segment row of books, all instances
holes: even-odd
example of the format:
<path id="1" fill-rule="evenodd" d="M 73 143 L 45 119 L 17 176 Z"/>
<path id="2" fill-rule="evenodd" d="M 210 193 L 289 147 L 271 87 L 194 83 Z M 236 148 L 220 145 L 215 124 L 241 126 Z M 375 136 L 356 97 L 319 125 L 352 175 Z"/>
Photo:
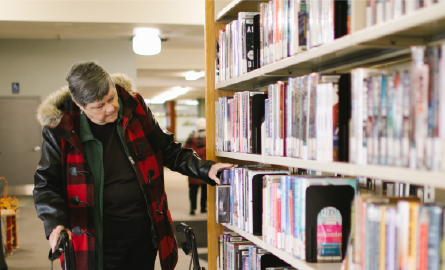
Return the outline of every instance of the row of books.
<path id="1" fill-rule="evenodd" d="M 219 246 L 218 269 L 223 270 L 295 270 L 290 265 L 283 261 L 271 253 L 247 240 L 238 234 L 233 232 L 224 232 L 219 238 Z"/>
<path id="2" fill-rule="evenodd" d="M 368 27 L 380 24 L 387 21 L 394 19 L 406 14 L 409 14 L 420 8 L 431 6 L 435 3 L 441 2 L 441 0 L 367 0 L 366 19 L 366 26 Z"/>
<path id="3" fill-rule="evenodd" d="M 442 56 L 445 51 L 445 44 L 438 46 L 425 47 L 417 46 L 412 48 L 412 65 L 405 68 L 380 70 L 359 68 L 352 71 L 352 108 L 349 141 L 349 158 L 352 163 L 363 164 L 373 164 L 417 168 L 438 171 L 445 165 L 442 161 L 445 153 L 443 148 L 445 139 L 445 62 Z"/>
<path id="4" fill-rule="evenodd" d="M 231 184 L 217 186 L 217 223 L 228 223 L 254 235 L 262 235 L 264 242 L 274 247 L 282 249 L 296 257 L 311 262 L 328 262 L 341 261 L 346 247 L 346 239 L 349 232 L 351 203 L 356 192 L 357 179 L 303 175 L 285 175 L 289 172 L 276 170 L 267 172 L 271 168 L 250 168 L 229 169 L 223 172 L 222 179 L 226 184 L 228 180 Z M 312 232 L 307 235 L 306 231 L 313 232 L 317 231 L 316 238 Z M 223 201 L 229 197 L 229 206 Z M 236 174 L 245 175 L 244 179 Z"/>
<path id="5" fill-rule="evenodd" d="M 247 91 L 243 92 L 237 92 L 233 97 L 223 97 L 218 99 L 215 103 L 215 138 L 216 150 L 221 151 L 249 153 L 261 153 L 261 125 L 263 120 L 265 107 L 264 106 L 267 95 L 263 92 L 252 92 Z"/>
<path id="6" fill-rule="evenodd" d="M 395 198 L 375 197 L 362 195 L 357 197 L 355 201 L 355 217 L 351 243 L 353 247 L 348 254 L 352 266 L 356 266 L 355 269 L 399 269 L 404 270 L 425 269 L 434 270 L 443 269 L 444 265 L 444 214 L 445 204 L 421 204 L 416 197 L 404 198 Z"/>
<path id="7" fill-rule="evenodd" d="M 275 84 L 268 85 L 268 98 L 265 102 L 265 155 L 295 157 L 330 162 L 344 159 L 339 156 L 340 148 L 344 148 L 339 139 L 340 135 L 339 109 L 345 110 L 344 106 L 339 108 L 339 101 L 345 91 L 339 91 L 340 75 L 324 75 L 313 73 L 302 77 L 290 78 L 286 81 L 279 81 Z"/>
<path id="8" fill-rule="evenodd" d="M 323 161 L 348 161 L 348 125 L 350 110 L 350 74 L 334 75 L 313 73 L 302 77 L 291 78 L 269 85 L 267 92 L 238 92 L 233 97 L 222 97 L 215 103 L 216 119 L 215 132 L 216 150 L 221 151 L 248 153 L 261 153 L 264 145 L 264 155 L 295 157 Z M 264 135 L 261 130 L 261 126 L 264 121 Z M 265 138 L 262 142 L 262 134 Z"/>
<path id="9" fill-rule="evenodd" d="M 225 30 L 220 30 L 217 43 L 216 72 L 217 76 L 215 82 L 218 83 L 243 74 L 258 68 L 281 60 L 294 55 L 307 49 L 331 42 L 335 39 L 349 33 L 350 12 L 349 1 L 319 0 L 273 0 L 268 2 L 260 3 L 259 12 L 240 12 L 237 19 L 226 25 Z"/>

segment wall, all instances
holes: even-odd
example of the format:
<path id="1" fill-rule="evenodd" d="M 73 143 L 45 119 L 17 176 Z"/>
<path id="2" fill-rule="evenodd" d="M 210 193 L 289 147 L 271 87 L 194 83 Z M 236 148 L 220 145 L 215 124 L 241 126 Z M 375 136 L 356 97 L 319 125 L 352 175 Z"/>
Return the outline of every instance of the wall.
<path id="1" fill-rule="evenodd" d="M 132 44 L 130 40 L 126 41 L 122 40 L 4 40 L 0 39 L 0 96 L 12 96 L 11 82 L 20 82 L 20 96 L 41 96 L 42 99 L 52 92 L 67 84 L 64 78 L 67 71 L 72 64 L 79 61 L 88 61 L 95 60 L 110 73 L 120 72 L 126 74 L 135 81 L 136 77 L 136 56 L 132 50 Z"/>

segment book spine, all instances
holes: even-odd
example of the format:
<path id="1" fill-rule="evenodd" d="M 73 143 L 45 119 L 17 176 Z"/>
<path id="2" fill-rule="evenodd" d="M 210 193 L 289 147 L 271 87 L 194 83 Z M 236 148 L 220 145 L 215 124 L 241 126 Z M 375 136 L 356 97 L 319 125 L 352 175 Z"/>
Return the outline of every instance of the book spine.
<path id="1" fill-rule="evenodd" d="M 285 58 L 289 56 L 288 50 L 289 38 L 289 0 L 282 0 L 281 16 L 282 32 L 281 36 L 282 48 L 282 52 L 281 59 Z"/>
<path id="2" fill-rule="evenodd" d="M 414 117 L 411 113 L 411 79 L 410 71 L 406 70 L 401 74 L 403 93 L 403 112 L 402 135 L 402 155 L 403 159 L 402 166 L 407 168 L 411 159 L 411 148 L 410 144 L 411 138 L 410 126 L 412 121 L 411 119 Z"/>
<path id="3" fill-rule="evenodd" d="M 397 246 L 396 245 L 397 237 L 396 232 L 397 234 L 396 223 L 396 209 L 394 208 L 387 208 L 386 211 L 385 215 L 386 223 L 386 264 L 385 262 L 386 268 L 384 269 L 396 269 L 397 262 L 396 259 L 396 250 Z"/>
<path id="4" fill-rule="evenodd" d="M 382 75 L 374 75 L 373 78 L 373 90 L 374 98 L 373 96 L 374 108 L 374 113 L 373 118 L 374 120 L 372 130 L 373 160 L 371 164 L 377 165 L 379 162 L 380 151 L 379 129 L 381 121 L 381 106 L 382 102 L 381 100 L 382 94 L 381 96 L 382 90 Z"/>
<path id="5" fill-rule="evenodd" d="M 294 80 L 293 78 L 289 78 L 285 93 L 284 101 L 285 107 L 285 123 L 284 127 L 285 133 L 285 149 L 284 153 L 286 157 L 292 157 L 293 147 L 292 133 L 293 121 L 293 112 L 294 110 L 292 100 L 292 95 L 294 84 Z"/>
<path id="6" fill-rule="evenodd" d="M 390 166 L 395 166 L 394 151 L 394 117 L 395 95 L 395 73 L 391 72 L 387 77 L 387 120 L 386 127 L 387 149 L 387 157 L 386 164 Z"/>
<path id="7" fill-rule="evenodd" d="M 274 15 L 274 1 L 272 0 L 270 2 L 269 0 L 268 11 L 268 56 L 268 60 L 267 64 L 270 64 L 274 62 L 274 26 L 273 22 L 274 18 L 273 13 Z"/>
<path id="8" fill-rule="evenodd" d="M 427 207 L 420 206 L 419 211 L 419 217 L 418 240 L 418 256 L 417 254 L 418 260 L 418 264 L 416 268 L 416 269 L 421 270 L 427 270 L 427 265 L 428 253 L 427 255 L 428 249 L 428 233 L 429 219 L 429 215 Z"/>
<path id="9" fill-rule="evenodd" d="M 294 206 L 294 179 L 288 178 L 288 182 L 287 183 L 288 187 L 287 204 L 288 206 L 286 214 L 287 216 L 287 222 L 286 226 L 287 234 L 286 247 L 286 251 L 291 254 L 293 254 L 293 250 L 294 228 L 295 219 Z"/>
<path id="10" fill-rule="evenodd" d="M 387 165 L 387 130 L 386 132 L 387 124 L 387 112 L 388 108 L 387 85 L 387 76 L 383 75 L 381 77 L 381 107 L 379 120 L 379 160 L 378 164 L 383 165 Z"/>
<path id="11" fill-rule="evenodd" d="M 411 79 L 412 91 L 411 96 L 412 98 L 411 102 L 412 106 L 411 110 L 413 115 L 412 120 L 412 132 L 411 136 L 412 140 L 412 146 L 411 152 L 413 155 L 410 159 L 410 167 L 413 168 L 425 169 L 425 143 L 427 135 L 427 130 L 428 94 L 429 68 L 424 62 L 424 48 L 420 46 L 411 47 L 413 63 L 411 71 Z"/>
<path id="12" fill-rule="evenodd" d="M 357 163 L 357 144 L 356 131 L 357 127 L 356 122 L 358 112 L 357 109 L 357 95 L 359 80 L 359 69 L 355 69 L 351 71 L 351 87 L 352 85 L 351 93 L 351 117 L 349 125 L 349 159 L 351 163 Z"/>
<path id="13" fill-rule="evenodd" d="M 438 48 L 434 46 L 427 47 L 426 58 L 429 69 L 428 97 L 427 129 L 427 135 L 425 151 L 425 164 L 428 170 L 432 170 L 433 168 L 433 160 L 436 160 L 433 149 L 436 136 L 436 123 L 437 111 L 436 109 L 438 97 L 438 80 L 437 76 L 438 68 Z M 438 166 L 434 166 L 436 172 Z"/>
<path id="14" fill-rule="evenodd" d="M 289 205 L 287 204 L 288 200 L 287 195 L 288 197 L 288 191 L 287 178 L 283 176 L 282 178 L 281 176 L 281 185 L 280 183 L 281 188 L 280 211 L 280 233 L 281 237 L 280 246 L 282 249 L 286 250 L 286 245 L 287 233 L 286 229 L 287 221 L 287 215 L 288 209 L 287 209 Z"/>
<path id="15" fill-rule="evenodd" d="M 392 165 L 399 167 L 403 165 L 402 158 L 403 160 L 402 151 L 402 144 L 403 110 L 403 85 L 401 81 L 401 71 L 396 71 L 394 78 L 393 111 L 393 142 L 394 146 L 393 155 L 393 160 Z"/>
<path id="16" fill-rule="evenodd" d="M 301 0 L 299 6 L 300 4 L 300 10 L 298 13 L 298 51 L 296 52 L 300 52 L 309 48 L 308 41 L 309 34 L 308 33 L 308 27 L 309 23 L 308 18 L 307 1 L 305 0 Z"/>
<path id="17" fill-rule="evenodd" d="M 299 200 L 300 196 L 300 182 L 299 180 L 294 178 L 293 180 L 294 186 L 293 200 L 294 212 L 294 226 L 293 231 L 294 229 L 293 242 L 293 255 L 298 258 L 300 258 L 299 239 L 300 233 L 299 229 L 300 221 L 300 204 Z"/>
<path id="18" fill-rule="evenodd" d="M 310 76 L 309 74 L 310 87 L 309 98 L 310 102 L 309 111 L 309 118 L 308 129 L 309 127 L 308 136 L 308 159 L 315 159 L 316 157 L 316 129 L 315 125 L 316 117 L 317 97 L 316 93 L 317 85 L 317 75 L 315 74 L 311 74 Z"/>
<path id="19" fill-rule="evenodd" d="M 267 3 L 260 3 L 260 34 L 259 32 L 260 40 L 260 44 L 259 67 L 261 67 L 265 65 L 264 59 L 265 55 L 264 53 L 265 41 L 265 37 L 264 39 L 265 33 L 265 25 L 266 7 Z"/>
<path id="20" fill-rule="evenodd" d="M 428 270 L 440 270 L 440 255 L 441 240 L 443 236 L 442 232 L 443 210 L 441 207 L 435 206 L 428 206 L 429 214 L 428 239 L 427 260 L 428 264 L 427 266 Z"/>
<path id="21" fill-rule="evenodd" d="M 294 85 L 292 89 L 292 108 L 293 106 L 292 115 L 293 113 L 292 120 L 292 130 L 293 150 L 292 157 L 299 157 L 299 151 L 300 141 L 299 136 L 300 128 L 299 123 L 300 125 L 300 107 L 301 103 L 300 100 L 299 83 L 301 78 L 295 78 L 293 82 L 294 82 Z"/>
<path id="22" fill-rule="evenodd" d="M 377 269 L 386 269 L 386 252 L 387 254 L 386 247 L 387 238 L 386 227 L 386 206 L 381 206 L 380 208 L 380 212 L 377 214 L 380 214 L 380 229 L 379 250 L 378 248 L 379 254 L 379 261 Z"/>
<path id="23" fill-rule="evenodd" d="M 302 113 L 302 145 L 300 158 L 307 160 L 308 158 L 308 146 L 309 120 L 310 98 L 310 83 L 309 76 L 304 76 L 303 80 L 304 80 L 303 98 L 301 99 L 303 100 Z"/>
<path id="24" fill-rule="evenodd" d="M 356 106 L 355 110 L 356 116 L 356 125 L 355 129 L 356 135 L 355 134 L 356 144 L 356 149 L 357 153 L 356 154 L 357 164 L 366 165 L 367 163 L 365 156 L 367 157 L 366 150 L 367 150 L 366 145 L 365 135 L 364 131 L 366 127 L 365 117 L 367 114 L 366 109 L 366 105 L 365 107 L 367 97 L 364 92 L 366 91 L 367 83 L 366 77 L 364 68 L 357 71 L 357 88 L 354 92 L 356 95 Z"/>
<path id="25" fill-rule="evenodd" d="M 276 195 L 276 203 L 274 204 L 275 208 L 274 213 L 275 211 L 276 219 L 276 228 L 275 226 L 276 232 L 276 247 L 280 249 L 283 249 L 282 242 L 283 236 L 281 232 L 281 214 L 282 216 L 281 209 L 281 204 L 282 196 L 283 194 L 278 190 L 281 190 L 281 182 L 277 182 L 279 183 L 276 183 L 276 191 L 275 189 Z"/>
<path id="26" fill-rule="evenodd" d="M 418 243 L 419 213 L 419 204 L 417 203 L 410 203 L 409 209 L 410 213 L 409 228 L 409 238 L 408 261 L 408 270 L 416 270 L 417 263 L 418 259 L 417 255 Z"/>
<path id="27" fill-rule="evenodd" d="M 253 18 L 248 18 L 250 19 L 246 19 L 246 23 L 244 33 L 245 31 L 245 38 L 246 42 L 245 46 L 245 53 L 247 53 L 243 56 L 246 60 L 244 68 L 245 68 L 245 72 L 249 72 L 255 69 L 255 63 L 254 42 L 254 35 L 256 35 L 255 31 L 254 30 L 254 22 Z"/>

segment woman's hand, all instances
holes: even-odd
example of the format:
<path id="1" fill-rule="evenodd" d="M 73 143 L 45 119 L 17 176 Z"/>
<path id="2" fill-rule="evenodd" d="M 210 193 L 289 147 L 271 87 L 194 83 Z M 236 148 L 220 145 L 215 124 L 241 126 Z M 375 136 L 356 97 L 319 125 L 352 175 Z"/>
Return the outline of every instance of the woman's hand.
<path id="1" fill-rule="evenodd" d="M 65 230 L 66 231 L 67 231 L 69 238 L 70 242 L 72 239 L 72 232 L 68 229 L 61 225 L 57 226 L 57 228 L 56 226 L 50 234 L 49 239 L 49 243 L 51 247 L 53 254 L 54 252 L 54 250 L 58 242 L 61 231 Z"/>
<path id="2" fill-rule="evenodd" d="M 217 174 L 218 172 L 225 169 L 228 169 L 239 166 L 237 165 L 226 163 L 216 163 L 218 164 L 214 164 L 209 171 L 208 176 L 213 180 L 219 185 L 221 184 L 220 180 L 218 179 Z"/>

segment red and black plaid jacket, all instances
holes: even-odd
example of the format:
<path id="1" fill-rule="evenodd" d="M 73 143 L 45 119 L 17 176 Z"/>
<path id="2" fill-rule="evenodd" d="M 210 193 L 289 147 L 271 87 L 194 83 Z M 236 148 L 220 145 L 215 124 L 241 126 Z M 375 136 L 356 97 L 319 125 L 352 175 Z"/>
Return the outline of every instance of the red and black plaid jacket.
<path id="1" fill-rule="evenodd" d="M 74 234 L 72 243 L 76 270 L 95 270 L 94 193 L 94 188 L 92 176 L 85 158 L 85 154 L 79 138 L 79 109 L 72 101 L 67 86 L 49 96 L 39 107 L 37 117 L 40 122 L 44 127 L 43 134 L 42 157 L 35 174 L 35 182 L 34 197 L 38 217 L 44 221 L 45 232 L 47 238 L 55 227 L 59 225 L 78 231 L 79 235 Z M 208 178 L 208 172 L 214 161 L 201 161 L 193 150 L 182 148 L 181 144 L 174 142 L 174 135 L 161 128 L 140 95 L 134 92 L 131 81 L 124 74 L 112 75 L 118 94 L 123 104 L 123 124 L 125 143 L 133 160 L 134 164 L 141 187 L 148 202 L 147 208 L 155 231 L 155 240 L 158 247 L 162 270 L 174 269 L 178 259 L 178 250 L 175 238 L 173 225 L 164 188 L 163 166 L 191 177 L 200 179 L 209 184 L 214 185 L 214 181 Z M 70 201 L 74 196 L 89 205 L 73 205 Z"/>

